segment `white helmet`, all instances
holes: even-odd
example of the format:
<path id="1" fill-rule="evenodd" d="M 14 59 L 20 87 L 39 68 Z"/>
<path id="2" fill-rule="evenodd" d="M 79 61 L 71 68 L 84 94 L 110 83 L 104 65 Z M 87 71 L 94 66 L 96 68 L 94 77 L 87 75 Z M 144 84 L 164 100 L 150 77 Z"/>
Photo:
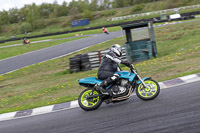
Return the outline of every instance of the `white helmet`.
<path id="1" fill-rule="evenodd" d="M 117 55 L 119 58 L 122 54 L 122 50 L 120 45 L 119 44 L 115 44 L 110 47 L 110 51 L 111 51 Z"/>

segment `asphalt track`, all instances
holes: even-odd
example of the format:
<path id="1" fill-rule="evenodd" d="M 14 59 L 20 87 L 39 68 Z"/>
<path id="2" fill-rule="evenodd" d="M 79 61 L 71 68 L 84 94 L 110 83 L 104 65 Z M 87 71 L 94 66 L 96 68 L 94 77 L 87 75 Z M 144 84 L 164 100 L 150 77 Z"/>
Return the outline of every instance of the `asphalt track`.
<path id="1" fill-rule="evenodd" d="M 55 46 L 42 49 L 16 56 L 2 60 L 0 60 L 0 75 L 3 74 L 19 69 L 24 67 L 27 66 L 48 60 L 60 57 L 74 52 L 82 49 L 90 47 L 90 46 L 98 44 L 115 38 L 121 36 L 121 31 L 116 31 L 118 32 L 113 32 L 108 35 L 106 34 L 97 34 L 94 36 L 77 40 L 61 44 Z"/>
<path id="2" fill-rule="evenodd" d="M 177 133 L 200 133 L 200 112 L 199 114 L 200 106 L 200 86 L 200 81 L 192 83 L 169 88 L 162 90 L 159 96 L 155 99 L 151 101 L 143 101 L 136 97 L 138 96 L 133 96 L 128 100 L 120 103 L 112 104 L 104 104 L 97 110 L 88 112 L 84 111 L 79 108 L 70 109 L 36 116 L 5 121 L 0 122 L 0 132 L 3 133 L 88 133 L 86 132 L 95 133 L 134 133 Z"/>

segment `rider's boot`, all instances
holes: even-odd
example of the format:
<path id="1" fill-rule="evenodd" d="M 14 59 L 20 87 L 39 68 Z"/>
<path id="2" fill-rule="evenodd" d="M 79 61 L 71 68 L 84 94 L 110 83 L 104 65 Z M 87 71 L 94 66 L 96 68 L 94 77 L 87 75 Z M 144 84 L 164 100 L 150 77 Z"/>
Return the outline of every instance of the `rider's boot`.
<path id="1" fill-rule="evenodd" d="M 98 86 L 96 86 L 96 90 L 99 90 L 103 93 L 101 94 L 109 95 L 109 91 L 104 88 L 108 85 L 106 80 L 105 80 Z"/>
<path id="2" fill-rule="evenodd" d="M 97 85 L 96 90 L 99 90 L 103 93 L 101 94 L 109 95 L 108 91 L 105 89 L 100 85 L 101 86 L 98 86 Z"/>
<path id="3" fill-rule="evenodd" d="M 112 94 L 111 90 L 106 90 L 105 88 L 114 82 L 118 80 L 119 80 L 119 75 L 118 74 L 114 74 L 113 76 L 106 79 L 98 86 L 97 85 L 96 89 L 102 91 L 103 94 L 112 96 Z"/>

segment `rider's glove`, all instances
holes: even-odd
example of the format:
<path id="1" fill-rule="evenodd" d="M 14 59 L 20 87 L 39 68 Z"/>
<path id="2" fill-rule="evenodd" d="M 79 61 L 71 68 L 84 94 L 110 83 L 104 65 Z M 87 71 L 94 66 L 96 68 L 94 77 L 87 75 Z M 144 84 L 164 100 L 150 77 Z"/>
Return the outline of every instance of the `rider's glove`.
<path id="1" fill-rule="evenodd" d="M 128 67 L 130 67 L 130 63 L 127 61 L 122 61 L 121 64 L 123 64 L 127 66 Z"/>

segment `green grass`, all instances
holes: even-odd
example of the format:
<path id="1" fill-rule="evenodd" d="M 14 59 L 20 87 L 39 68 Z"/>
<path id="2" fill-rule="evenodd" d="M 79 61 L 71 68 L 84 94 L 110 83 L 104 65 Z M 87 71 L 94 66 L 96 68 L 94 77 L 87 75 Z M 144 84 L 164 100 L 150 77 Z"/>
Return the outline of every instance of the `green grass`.
<path id="1" fill-rule="evenodd" d="M 96 29 L 94 30 L 89 30 L 78 32 L 71 33 L 58 35 L 43 37 L 41 37 L 29 39 L 31 42 L 44 40 L 55 39 L 59 39 L 64 38 L 73 37 L 77 34 L 82 35 L 80 34 L 84 35 L 88 35 L 102 33 L 102 29 Z M 2 43 L 0 43 L 0 47 L 2 46 L 6 46 L 16 44 L 21 44 L 22 42 L 22 40 L 17 40 L 19 41 L 14 41 Z M 122 28 L 119 26 L 115 26 L 117 27 L 110 27 L 109 30 L 111 32 L 118 31 Z"/>
<path id="2" fill-rule="evenodd" d="M 94 34 L 102 33 L 102 31 L 101 29 L 97 29 L 95 30 L 90 30 L 81 32 L 77 32 L 68 34 L 57 35 L 55 36 L 45 37 L 30 39 L 31 42 L 44 40 L 51 39 L 57 39 L 66 38 L 61 40 L 55 40 L 48 42 L 33 43 L 29 45 L 22 45 L 13 47 L 1 48 L 0 51 L 1 51 L 0 60 L 3 59 L 14 56 L 22 54 L 36 50 L 40 49 L 57 45 L 63 43 L 79 39 L 84 38 L 86 37 L 71 38 L 67 38 L 68 37 L 72 37 L 77 34 L 89 35 Z M 14 41 L 16 42 L 11 42 L 3 43 L 3 45 L 0 44 L 0 46 L 7 46 L 13 44 L 19 44 L 22 42 L 20 41 Z M 119 31 L 121 28 L 118 26 L 110 28 L 109 29 L 110 32 L 116 31 Z M 89 36 L 85 36 L 87 37 Z"/>
<path id="3" fill-rule="evenodd" d="M 79 94 L 84 88 L 79 86 L 77 80 L 80 78 L 96 76 L 97 70 L 93 70 L 84 72 L 80 72 L 71 74 L 69 72 L 69 58 L 75 56 L 76 54 L 87 53 L 87 52 L 105 49 L 116 42 L 123 46 L 123 42 L 121 37 L 96 45 L 78 52 L 74 53 L 71 55 L 57 59 L 29 66 L 8 74 L 0 76 L 0 113 L 10 112 L 18 110 L 23 110 L 42 106 L 61 103 L 77 99 Z M 195 22 L 172 25 L 166 27 L 156 28 L 155 31 L 157 43 L 158 54 L 158 58 L 153 58 L 153 59 L 135 64 L 135 66 L 139 73 L 143 77 L 149 77 L 149 76 L 158 81 L 162 81 L 186 75 L 200 72 L 200 40 L 199 36 L 200 32 L 200 25 L 199 21 Z M 128 68 L 122 67 L 123 70 L 128 70 Z"/>
<path id="4" fill-rule="evenodd" d="M 74 38 L 68 39 L 56 40 L 48 42 L 44 42 L 31 44 L 22 45 L 13 47 L 3 48 L 0 49 L 1 51 L 1 53 L 0 60 L 14 56 L 20 55 L 25 53 L 41 49 L 48 47 L 54 46 L 59 44 L 64 43 L 71 41 L 81 39 L 86 37 L 82 37 L 80 38 Z"/>

